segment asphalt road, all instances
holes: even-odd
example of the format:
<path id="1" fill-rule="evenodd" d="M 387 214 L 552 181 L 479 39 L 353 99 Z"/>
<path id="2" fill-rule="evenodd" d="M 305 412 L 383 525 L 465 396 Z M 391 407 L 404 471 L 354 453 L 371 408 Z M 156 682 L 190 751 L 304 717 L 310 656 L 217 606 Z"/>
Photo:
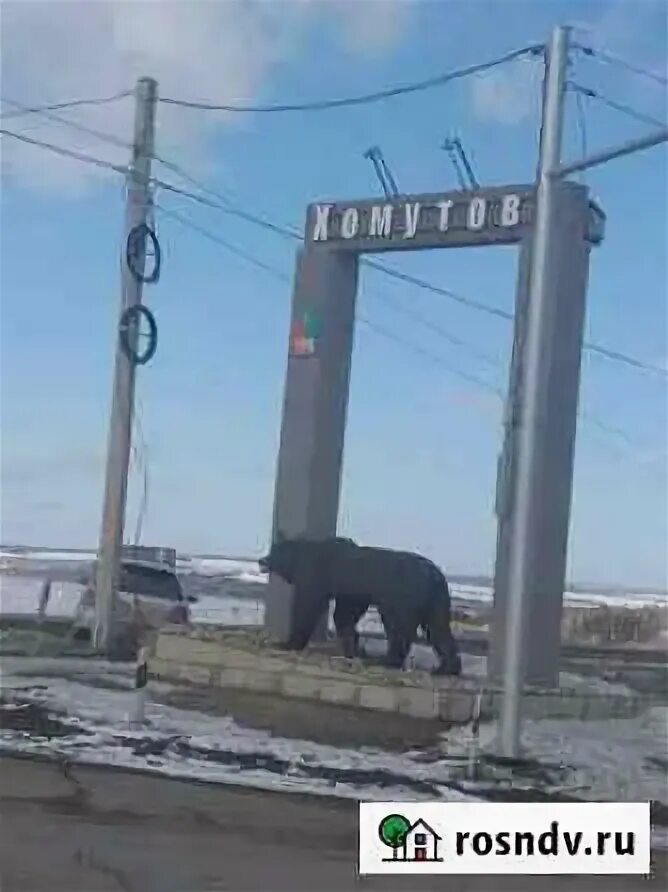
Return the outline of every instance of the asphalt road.
<path id="1" fill-rule="evenodd" d="M 0 760 L 0 888 L 5 892 L 179 892 L 298 890 L 344 892 L 357 889 L 415 892 L 447 888 L 449 892 L 581 892 L 644 892 L 665 887 L 667 861 L 663 853 L 655 859 L 654 878 L 503 877 L 357 878 L 356 873 L 356 803 L 339 800 L 268 793 L 159 778 L 115 769 L 75 767 L 69 770 L 55 764 L 3 756 Z"/>

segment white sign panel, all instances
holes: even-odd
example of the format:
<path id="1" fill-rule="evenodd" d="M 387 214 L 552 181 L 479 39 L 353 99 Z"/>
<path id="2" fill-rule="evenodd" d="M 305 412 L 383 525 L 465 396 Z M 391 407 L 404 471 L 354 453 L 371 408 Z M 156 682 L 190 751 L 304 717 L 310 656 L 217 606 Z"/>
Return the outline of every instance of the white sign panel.
<path id="1" fill-rule="evenodd" d="M 522 186 L 467 192 L 408 196 L 390 201 L 376 201 L 317 203 L 308 207 L 306 237 L 307 244 L 333 244 L 365 251 L 378 251 L 401 248 L 439 247 L 519 242 L 525 234 L 533 215 L 534 193 L 531 187 Z"/>

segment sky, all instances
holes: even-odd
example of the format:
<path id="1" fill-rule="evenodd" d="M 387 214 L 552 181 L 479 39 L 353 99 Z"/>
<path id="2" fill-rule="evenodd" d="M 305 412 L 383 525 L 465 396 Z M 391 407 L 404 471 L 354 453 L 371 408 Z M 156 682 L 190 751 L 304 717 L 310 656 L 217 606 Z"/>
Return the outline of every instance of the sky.
<path id="1" fill-rule="evenodd" d="M 426 78 L 545 40 L 556 24 L 576 24 L 580 41 L 666 75 L 667 53 L 666 3 L 649 0 L 539 0 L 415 2 L 408 0 L 305 0 L 301 2 L 52 2 L 2 2 L 2 111 L 15 111 L 7 99 L 30 105 L 117 94 L 143 74 L 157 77 L 160 96 L 225 104 L 288 102 L 353 95 Z M 99 533 L 119 282 L 124 193 L 120 175 L 2 137 L 0 248 L 1 541 L 62 547 L 94 547 Z M 143 541 L 188 551 L 259 555 L 269 541 L 288 336 L 291 284 L 256 267 L 158 210 L 156 223 L 163 254 L 162 278 L 143 294 L 159 324 L 159 352 L 138 374 L 138 401 L 149 484 Z M 358 324 L 355 339 L 339 529 L 363 542 L 419 550 L 453 573 L 490 573 L 495 541 L 494 488 L 502 430 L 502 403 L 449 369 L 476 375 L 505 391 L 512 325 L 365 269 L 360 285 L 359 311 L 400 341 Z M 372 145 L 380 145 L 403 192 L 456 189 L 455 173 L 440 145 L 453 132 L 460 136 L 482 184 L 530 182 L 535 176 L 541 66 L 525 59 L 445 86 L 376 104 L 325 112 L 243 115 L 158 105 L 156 151 L 244 208 L 280 223 L 301 227 L 307 202 L 379 195 L 372 168 L 362 155 Z M 668 430 L 666 378 L 584 354 L 568 566 L 570 580 L 666 587 L 668 553 Z M 584 178 L 608 217 L 605 243 L 591 255 L 586 338 L 668 369 L 666 153 L 663 146 L 590 170 Z M 390 265 L 507 311 L 513 308 L 517 254 L 511 247 L 392 255 Z M 156 201 L 292 277 L 296 244 L 245 221 L 162 190 Z M 650 127 L 591 98 L 577 104 L 569 95 L 563 154 L 569 160 L 640 135 Z M 654 118 L 666 118 L 666 91 L 658 82 L 575 52 L 570 79 Z M 3 127 L 120 164 L 127 163 L 128 151 L 37 114 L 3 118 Z M 132 134 L 132 99 L 60 111 L 63 117 L 127 142 Z M 133 534 L 142 493 L 141 466 L 132 463 L 126 537 Z M 192 189 L 171 169 L 155 165 L 161 179 Z M 437 325 L 472 347 L 462 349 L 435 332 Z M 406 309 L 430 320 L 431 328 L 405 316 Z"/>

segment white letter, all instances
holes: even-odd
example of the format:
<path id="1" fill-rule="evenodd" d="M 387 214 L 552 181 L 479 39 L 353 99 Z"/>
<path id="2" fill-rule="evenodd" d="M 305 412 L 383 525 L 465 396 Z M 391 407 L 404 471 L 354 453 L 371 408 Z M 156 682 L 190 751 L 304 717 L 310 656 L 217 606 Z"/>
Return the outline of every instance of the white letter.
<path id="1" fill-rule="evenodd" d="M 416 233 L 420 210 L 420 203 L 416 202 L 412 206 L 409 204 L 405 204 L 405 215 L 406 225 L 404 234 L 404 238 L 413 238 Z"/>
<path id="2" fill-rule="evenodd" d="M 392 215 L 393 209 L 392 205 L 387 205 L 383 206 L 372 206 L 371 217 L 369 232 L 369 236 L 390 236 L 391 232 Z"/>
<path id="3" fill-rule="evenodd" d="M 328 205 L 316 205 L 316 222 L 314 227 L 313 236 L 314 241 L 328 239 L 328 227 L 329 215 L 332 207 Z"/>
<path id="4" fill-rule="evenodd" d="M 480 230 L 484 228 L 486 215 L 486 199 L 477 197 L 471 200 L 468 210 L 468 228 L 472 230 Z"/>
<path id="5" fill-rule="evenodd" d="M 344 238 L 349 239 L 354 238 L 357 234 L 359 226 L 359 216 L 357 208 L 351 207 L 344 212 L 341 222 L 341 233 Z"/>
<path id="6" fill-rule="evenodd" d="M 519 222 L 520 197 L 514 193 L 504 196 L 502 203 L 501 216 L 501 225 L 505 227 L 516 226 Z"/>
<path id="7" fill-rule="evenodd" d="M 447 200 L 449 201 L 439 202 L 437 206 L 440 208 L 440 215 L 439 228 L 441 232 L 447 231 L 449 224 L 449 212 L 453 205 L 453 200 Z"/>

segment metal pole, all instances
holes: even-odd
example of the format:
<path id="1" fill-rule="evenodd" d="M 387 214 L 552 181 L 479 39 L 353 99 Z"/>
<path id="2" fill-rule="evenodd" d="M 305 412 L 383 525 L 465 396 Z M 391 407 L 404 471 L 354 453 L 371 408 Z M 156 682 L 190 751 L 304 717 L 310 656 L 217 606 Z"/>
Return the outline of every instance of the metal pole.
<path id="1" fill-rule="evenodd" d="M 561 179 L 573 173 L 585 170 L 623 156 L 655 146 L 668 140 L 668 128 L 663 128 L 647 135 L 627 142 L 619 146 L 585 157 L 579 161 L 560 166 L 555 170 L 550 172 L 554 178 Z"/>
<path id="2" fill-rule="evenodd" d="M 95 583 L 96 598 L 94 639 L 96 647 L 109 651 L 114 611 L 115 590 L 118 578 L 120 555 L 124 531 L 127 485 L 134 403 L 135 364 L 126 355 L 121 346 L 117 331 L 114 379 L 108 445 L 102 522 L 96 566 Z M 155 118 L 157 98 L 157 82 L 151 78 L 143 78 L 137 81 L 135 92 L 135 115 L 133 149 L 127 180 L 125 236 L 121 253 L 121 314 L 130 307 L 141 304 L 142 296 L 142 283 L 133 276 L 127 265 L 126 252 L 128 235 L 136 226 L 146 223 L 150 204 L 149 182 L 154 145 Z M 145 255 L 136 258 L 138 272 L 144 272 Z"/>
<path id="3" fill-rule="evenodd" d="M 525 666 L 526 619 L 529 599 L 529 567 L 533 521 L 535 470 L 545 375 L 546 352 L 544 346 L 549 321 L 548 290 L 548 255 L 554 222 L 553 178 L 549 174 L 559 166 L 562 137 L 566 71 L 568 55 L 569 29 L 558 26 L 553 32 L 546 60 L 534 230 L 532 244 L 529 303 L 527 309 L 524 352 L 525 380 L 518 435 L 517 473 L 511 524 L 507 621 L 504 661 L 504 694 L 499 726 L 499 742 L 502 755 L 515 758 L 519 753 L 521 705 Z"/>

